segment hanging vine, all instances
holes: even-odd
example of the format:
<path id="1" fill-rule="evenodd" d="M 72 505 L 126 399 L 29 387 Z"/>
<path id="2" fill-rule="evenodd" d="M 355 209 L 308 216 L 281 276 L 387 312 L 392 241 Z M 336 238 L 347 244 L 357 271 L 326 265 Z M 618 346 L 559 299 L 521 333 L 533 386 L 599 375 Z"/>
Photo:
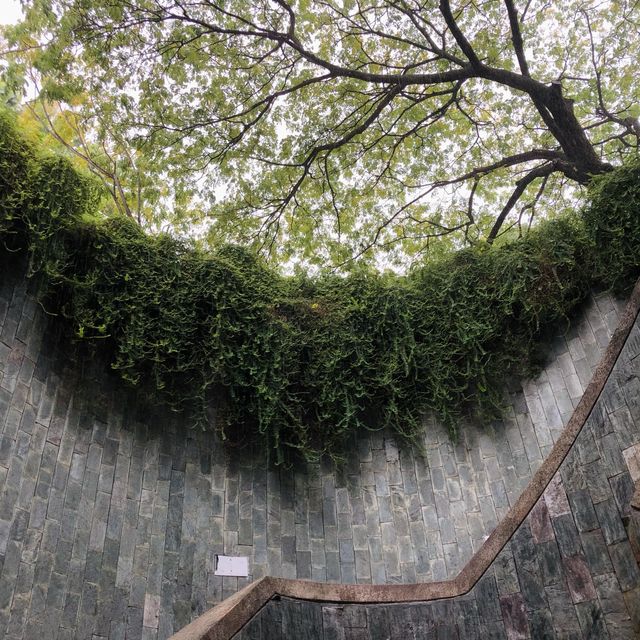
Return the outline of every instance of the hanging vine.
<path id="1" fill-rule="evenodd" d="M 465 250 L 419 266 L 406 276 L 363 274 L 348 276 L 284 277 L 266 268 L 258 259 L 236 246 L 208 253 L 167 235 L 147 236 L 126 217 L 102 219 L 97 212 L 101 192 L 92 179 L 78 173 L 64 158 L 46 156 L 24 138 L 7 114 L 0 116 L 0 237 L 9 250 L 29 253 L 30 275 L 37 278 L 43 300 L 64 316 L 78 338 L 94 344 L 123 379 L 188 416 L 188 424 L 208 427 L 207 406 L 218 405 L 216 426 L 227 439 L 259 439 L 281 464 L 295 451 L 310 461 L 324 454 L 343 456 L 351 436 L 362 429 L 389 428 L 403 439 L 415 441 L 425 409 L 433 410 L 454 435 L 465 414 L 494 415 L 499 412 L 505 380 L 530 374 L 540 363 L 535 360 L 541 339 L 598 285 L 626 288 L 640 272 L 640 168 L 634 163 L 598 179 L 586 211 L 539 225 L 524 238 L 501 246 Z"/>

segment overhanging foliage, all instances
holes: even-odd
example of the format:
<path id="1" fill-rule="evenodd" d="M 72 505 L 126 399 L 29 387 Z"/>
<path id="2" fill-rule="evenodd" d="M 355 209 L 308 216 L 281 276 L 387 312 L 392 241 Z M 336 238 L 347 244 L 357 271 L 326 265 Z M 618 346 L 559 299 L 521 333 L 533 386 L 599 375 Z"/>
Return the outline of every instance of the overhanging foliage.
<path id="1" fill-rule="evenodd" d="M 543 333 L 567 315 L 597 283 L 624 288 L 638 275 L 640 168 L 632 164 L 599 180 L 586 215 L 568 217 L 541 225 L 521 240 L 502 246 L 460 251 L 440 261 L 427 263 L 404 276 L 366 274 L 288 278 L 276 274 L 242 249 L 230 246 L 211 255 L 166 235 L 149 237 L 126 218 L 101 219 L 94 214 L 98 193 L 91 180 L 73 170 L 65 160 L 41 154 L 18 133 L 8 114 L 0 118 L 0 236 L 8 248 L 28 250 L 31 274 L 40 278 L 42 295 L 70 321 L 77 336 L 101 346 L 123 379 L 157 395 L 173 409 L 187 411 L 192 422 L 206 424 L 210 406 L 218 406 L 217 426 L 233 440 L 258 436 L 280 464 L 296 449 L 306 458 L 343 454 L 349 438 L 360 429 L 386 427 L 410 441 L 419 431 L 424 410 L 431 409 L 454 432 L 465 412 L 493 413 L 499 409 L 503 386 L 507 378 L 529 374 Z"/>

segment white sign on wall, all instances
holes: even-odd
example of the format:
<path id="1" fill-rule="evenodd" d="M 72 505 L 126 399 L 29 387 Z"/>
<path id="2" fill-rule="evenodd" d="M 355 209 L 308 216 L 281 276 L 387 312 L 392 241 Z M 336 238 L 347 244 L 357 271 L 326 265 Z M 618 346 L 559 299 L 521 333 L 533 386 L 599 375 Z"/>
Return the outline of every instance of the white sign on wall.
<path id="1" fill-rule="evenodd" d="M 248 557 L 236 557 L 220 555 L 216 555 L 216 568 L 214 574 L 216 575 L 223 576 L 248 577 Z"/>

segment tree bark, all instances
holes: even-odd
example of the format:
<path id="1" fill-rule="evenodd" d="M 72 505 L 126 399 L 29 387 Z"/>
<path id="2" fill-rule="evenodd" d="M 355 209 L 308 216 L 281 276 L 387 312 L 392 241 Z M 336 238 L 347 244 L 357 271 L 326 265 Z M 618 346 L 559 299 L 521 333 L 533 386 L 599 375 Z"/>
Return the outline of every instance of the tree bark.
<path id="1" fill-rule="evenodd" d="M 558 82 L 554 82 L 548 89 L 547 94 L 541 104 L 551 117 L 554 124 L 550 131 L 558 141 L 572 166 L 575 174 L 567 176 L 582 184 L 587 184 L 593 176 L 607 172 L 614 167 L 603 161 L 599 157 L 574 113 L 573 101 L 563 96 L 562 91 L 562 85 Z M 532 95 L 539 111 L 538 100 Z M 541 114 L 546 122 L 545 115 Z"/>

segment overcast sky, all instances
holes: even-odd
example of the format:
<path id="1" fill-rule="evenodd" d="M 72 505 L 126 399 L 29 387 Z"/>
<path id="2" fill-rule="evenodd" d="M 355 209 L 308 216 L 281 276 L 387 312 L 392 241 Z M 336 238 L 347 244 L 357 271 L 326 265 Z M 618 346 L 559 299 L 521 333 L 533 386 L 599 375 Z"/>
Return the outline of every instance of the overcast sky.
<path id="1" fill-rule="evenodd" d="M 21 16 L 21 9 L 19 0 L 0 0 L 0 24 L 12 24 L 17 22 Z"/>

